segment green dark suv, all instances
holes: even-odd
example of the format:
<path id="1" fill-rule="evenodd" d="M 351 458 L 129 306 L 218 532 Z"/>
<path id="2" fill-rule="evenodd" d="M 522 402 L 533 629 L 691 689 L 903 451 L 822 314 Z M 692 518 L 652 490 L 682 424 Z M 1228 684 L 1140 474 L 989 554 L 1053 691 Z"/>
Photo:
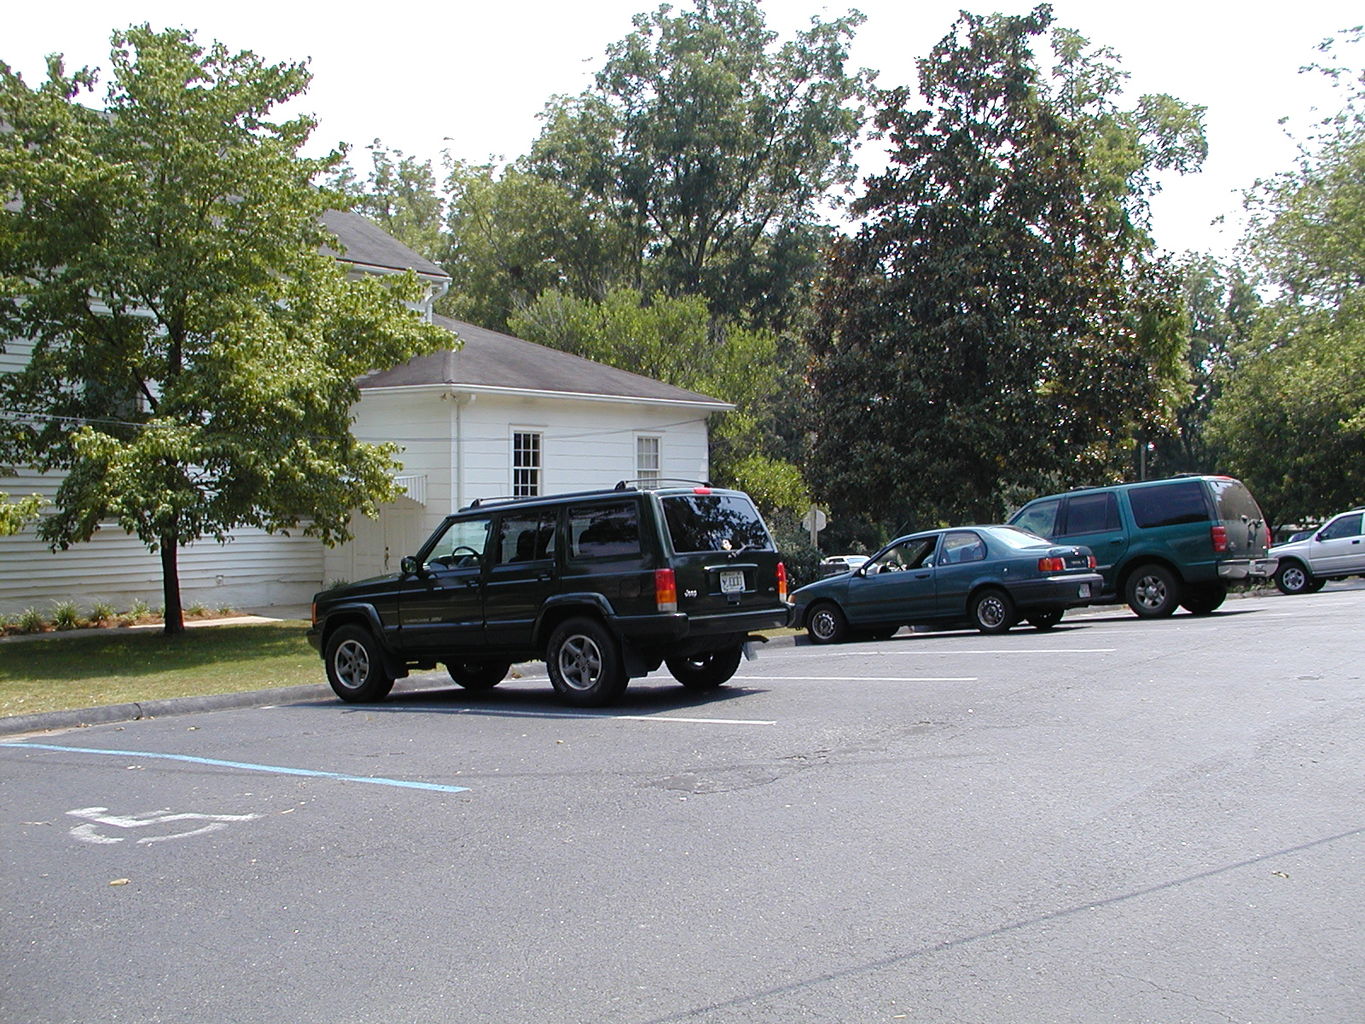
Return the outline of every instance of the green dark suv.
<path id="1" fill-rule="evenodd" d="M 415 555 L 403 558 L 400 573 L 336 587 L 316 594 L 308 639 L 323 656 L 331 688 L 346 702 L 383 700 L 396 678 L 443 663 L 457 685 L 484 690 L 504 680 L 513 662 L 544 658 L 554 690 L 569 704 L 599 706 L 618 699 L 630 680 L 664 665 L 686 687 L 703 691 L 723 684 L 733 676 L 754 632 L 786 623 L 786 572 L 763 520 L 746 494 L 704 486 L 641 489 L 622 483 L 614 489 L 542 497 L 482 500 L 447 518 Z"/>
<path id="2" fill-rule="evenodd" d="M 1195 614 L 1209 614 L 1223 603 L 1230 582 L 1274 575 L 1275 559 L 1268 556 L 1270 532 L 1255 500 L 1242 482 L 1226 476 L 1189 476 L 1156 481 L 1081 489 L 1034 499 L 1013 515 L 1008 522 L 1061 543 L 1090 547 L 1105 582 L 1100 602 L 1126 601 L 1136 614 L 1147 619 L 1168 616 L 1179 606 Z"/>

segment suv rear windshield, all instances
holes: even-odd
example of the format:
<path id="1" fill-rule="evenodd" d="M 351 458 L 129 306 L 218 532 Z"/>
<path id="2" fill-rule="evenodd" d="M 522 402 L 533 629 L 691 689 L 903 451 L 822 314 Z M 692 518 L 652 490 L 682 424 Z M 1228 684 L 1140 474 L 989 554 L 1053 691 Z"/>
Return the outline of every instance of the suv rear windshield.
<path id="1" fill-rule="evenodd" d="M 1232 520 L 1245 519 L 1251 521 L 1262 520 L 1262 515 L 1254 499 L 1248 489 L 1238 480 L 1210 480 L 1220 520 Z"/>
<path id="2" fill-rule="evenodd" d="M 681 553 L 750 549 L 773 550 L 772 542 L 760 517 L 751 502 L 739 495 L 704 494 L 689 494 L 661 498 L 665 517 L 674 552 Z"/>
<path id="3" fill-rule="evenodd" d="M 1153 528 L 1209 521 L 1209 514 L 1204 495 L 1203 485 L 1198 479 L 1147 487 L 1135 488 L 1129 491 L 1129 499 L 1137 526 L 1141 528 Z"/>

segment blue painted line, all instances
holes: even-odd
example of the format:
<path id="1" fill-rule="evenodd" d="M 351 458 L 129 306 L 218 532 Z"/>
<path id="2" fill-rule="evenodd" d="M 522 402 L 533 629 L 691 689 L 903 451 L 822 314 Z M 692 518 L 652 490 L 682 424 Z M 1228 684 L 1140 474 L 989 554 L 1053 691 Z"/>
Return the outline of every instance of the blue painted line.
<path id="1" fill-rule="evenodd" d="M 355 776 L 322 771 L 246 763 L 177 754 L 84 748 L 21 742 L 5 742 L 1 746 L 19 749 L 34 749 L 99 755 L 172 760 L 198 764 L 270 773 L 301 776 L 449 793 L 467 792 L 469 788 L 405 780 Z"/>

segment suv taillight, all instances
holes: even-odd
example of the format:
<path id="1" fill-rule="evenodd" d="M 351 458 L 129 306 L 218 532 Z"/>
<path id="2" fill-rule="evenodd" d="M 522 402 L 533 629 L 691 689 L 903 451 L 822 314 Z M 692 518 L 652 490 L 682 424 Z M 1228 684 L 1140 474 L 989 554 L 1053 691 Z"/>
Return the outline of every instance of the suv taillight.
<path id="1" fill-rule="evenodd" d="M 1087 566 L 1091 571 L 1096 570 L 1098 566 L 1097 557 L 1092 554 L 1088 557 Z"/>
<path id="2" fill-rule="evenodd" d="M 1060 557 L 1046 557 L 1038 559 L 1038 570 L 1043 573 L 1060 572 L 1065 571 L 1065 560 Z"/>
<path id="3" fill-rule="evenodd" d="M 316 626 L 318 621 L 317 606 L 317 602 L 312 602 L 311 607 L 311 625 Z"/>
<path id="4" fill-rule="evenodd" d="M 1211 526 L 1211 540 L 1214 553 L 1222 553 L 1228 551 L 1228 540 L 1226 528 L 1220 525 Z"/>
<path id="5" fill-rule="evenodd" d="M 778 598 L 782 601 L 786 602 L 788 595 L 788 584 L 787 575 L 784 563 L 779 561 L 776 567 L 776 577 Z"/>
<path id="6" fill-rule="evenodd" d="M 678 611 L 676 579 L 673 569 L 660 569 L 655 571 L 655 581 L 656 603 L 659 612 L 674 612 Z"/>
<path id="7" fill-rule="evenodd" d="M 1267 551 L 1274 544 L 1272 531 L 1268 525 L 1265 528 L 1265 544 Z"/>

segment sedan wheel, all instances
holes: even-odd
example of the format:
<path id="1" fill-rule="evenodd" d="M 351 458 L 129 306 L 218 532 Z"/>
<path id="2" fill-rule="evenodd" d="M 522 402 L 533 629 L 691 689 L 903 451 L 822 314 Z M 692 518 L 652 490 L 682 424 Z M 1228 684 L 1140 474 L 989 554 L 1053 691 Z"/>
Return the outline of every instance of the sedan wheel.
<path id="1" fill-rule="evenodd" d="M 1030 614 L 1027 619 L 1030 625 L 1041 631 L 1051 630 L 1063 619 L 1063 610 L 1053 610 L 1039 611 Z"/>
<path id="2" fill-rule="evenodd" d="M 1007 632 L 1017 622 L 1017 614 L 1012 600 L 1004 591 L 989 589 L 980 592 L 972 599 L 970 610 L 971 619 L 976 628 L 983 633 L 996 634 Z"/>
<path id="3" fill-rule="evenodd" d="M 814 644 L 830 644 L 842 642 L 846 638 L 848 631 L 847 620 L 838 606 L 832 603 L 824 602 L 812 609 L 807 618 L 807 633 Z"/>
<path id="4" fill-rule="evenodd" d="M 1309 592 L 1312 586 L 1313 579 L 1303 565 L 1295 561 L 1286 561 L 1278 569 L 1274 577 L 1274 581 L 1278 589 L 1286 595 L 1294 595 Z"/>

